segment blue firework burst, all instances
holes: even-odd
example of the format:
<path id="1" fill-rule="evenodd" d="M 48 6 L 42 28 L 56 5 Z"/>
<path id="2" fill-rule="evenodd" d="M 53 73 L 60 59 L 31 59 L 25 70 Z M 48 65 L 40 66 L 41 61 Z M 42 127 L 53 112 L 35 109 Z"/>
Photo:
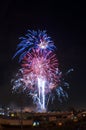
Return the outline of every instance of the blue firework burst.
<path id="1" fill-rule="evenodd" d="M 18 38 L 22 41 L 17 45 L 17 49 L 15 50 L 17 50 L 13 57 L 14 59 L 17 55 L 21 55 L 19 56 L 19 60 L 20 62 L 27 53 L 28 52 L 30 52 L 33 48 L 36 49 L 40 49 L 40 51 L 42 51 L 49 50 L 54 51 L 56 47 L 55 47 L 54 43 L 51 39 L 51 37 L 47 36 L 46 30 L 42 31 L 38 30 L 38 31 L 31 30 L 33 31 L 29 30 L 28 29 L 28 33 L 24 36 L 26 37 L 22 37 Z"/>

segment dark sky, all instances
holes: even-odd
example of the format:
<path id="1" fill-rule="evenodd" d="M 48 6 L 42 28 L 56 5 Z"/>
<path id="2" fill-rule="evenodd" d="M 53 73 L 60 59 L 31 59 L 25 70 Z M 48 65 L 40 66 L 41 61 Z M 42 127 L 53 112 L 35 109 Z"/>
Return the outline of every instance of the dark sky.
<path id="1" fill-rule="evenodd" d="M 86 60 L 85 56 L 86 50 L 85 43 L 86 45 L 86 10 L 85 3 L 77 1 L 61 1 L 56 3 L 54 0 L 50 0 L 36 1 L 35 4 L 33 0 L 32 0 L 28 2 L 24 0 L 23 1 L 17 0 L 14 1 L 8 0 L 7 1 L 3 0 L 0 4 L 0 105 L 9 104 L 9 103 L 14 101 L 15 97 L 11 94 L 11 87 L 12 87 L 10 82 L 18 67 L 18 64 L 16 60 L 12 60 L 12 57 L 16 50 L 16 46 L 19 42 L 19 38 L 20 36 L 24 36 L 24 34 L 26 34 L 28 29 L 35 30 L 47 30 L 47 35 L 51 36 L 57 47 L 57 51 L 59 63 L 59 65 L 62 71 L 65 72 L 70 68 L 74 68 L 74 72 L 71 73 L 68 78 L 68 81 L 70 85 L 70 89 L 68 90 L 69 98 L 67 104 L 67 106 L 82 107 L 86 107 L 86 64 L 85 60 Z"/>

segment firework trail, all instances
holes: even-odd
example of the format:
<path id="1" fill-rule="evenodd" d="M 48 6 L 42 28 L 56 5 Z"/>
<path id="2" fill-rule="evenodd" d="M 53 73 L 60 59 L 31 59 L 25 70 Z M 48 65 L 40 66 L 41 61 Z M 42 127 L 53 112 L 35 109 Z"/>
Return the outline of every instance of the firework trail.
<path id="1" fill-rule="evenodd" d="M 26 37 L 20 37 L 21 41 L 18 45 L 17 48 L 17 50 L 13 57 L 14 58 L 19 55 L 19 60 L 21 67 L 16 75 L 16 79 L 12 79 L 13 87 L 13 91 L 15 91 L 19 92 L 20 89 L 24 92 L 31 96 L 33 98 L 34 104 L 35 102 L 40 109 L 42 111 L 47 109 L 48 102 L 52 99 L 52 101 L 53 101 L 55 97 L 54 92 L 58 95 L 58 99 L 61 101 L 62 101 L 62 97 L 66 98 L 68 95 L 65 90 L 61 87 L 64 86 L 68 87 L 69 85 L 68 83 L 62 82 L 62 72 L 59 70 L 57 57 L 55 53 L 55 50 L 56 48 L 53 42 L 49 36 L 48 37 L 46 31 L 39 31 L 41 30 L 35 31 L 34 30 L 32 31 L 28 30 L 28 33 L 24 36 Z M 72 70 L 70 70 L 66 73 L 68 73 Z"/>

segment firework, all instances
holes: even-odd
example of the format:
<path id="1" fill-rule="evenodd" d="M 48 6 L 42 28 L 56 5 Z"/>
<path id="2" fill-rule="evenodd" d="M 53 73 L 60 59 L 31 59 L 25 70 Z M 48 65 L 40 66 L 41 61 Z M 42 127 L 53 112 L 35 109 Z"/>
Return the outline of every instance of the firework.
<path id="1" fill-rule="evenodd" d="M 32 31 L 28 30 L 28 32 L 25 36 L 20 38 L 22 41 L 18 44 L 17 48 L 17 52 L 15 54 L 13 58 L 17 56 L 17 55 L 21 55 L 19 57 L 19 61 L 21 65 L 21 67 L 16 75 L 16 77 L 13 81 L 12 79 L 13 87 L 13 91 L 21 92 L 18 90 L 21 90 L 29 95 L 33 98 L 34 103 L 36 103 L 38 107 L 39 106 L 41 110 L 46 110 L 49 100 L 54 99 L 54 93 L 55 91 L 58 96 L 58 97 L 61 102 L 61 97 L 68 97 L 67 93 L 66 92 L 62 87 L 62 85 L 65 86 L 69 86 L 69 84 L 67 83 L 61 83 L 62 77 L 62 73 L 59 69 L 57 57 L 54 50 L 56 48 L 53 42 L 50 37 L 47 36 L 46 31 L 39 31 L 41 30 L 36 31 Z"/>
<path id="2" fill-rule="evenodd" d="M 39 31 L 41 30 L 36 31 L 32 30 L 34 31 L 28 30 L 28 33 L 24 36 L 26 37 L 22 37 L 18 38 L 22 41 L 17 45 L 17 51 L 13 57 L 13 58 L 17 56 L 18 55 L 20 55 L 19 60 L 20 62 L 22 60 L 25 55 L 29 52 L 31 52 L 33 48 L 36 49 L 38 49 L 39 47 L 39 49 L 44 51 L 47 50 L 52 50 L 52 51 L 56 48 L 52 40 L 51 41 L 51 37 L 47 36 L 47 34 L 45 30 L 43 31 Z"/>

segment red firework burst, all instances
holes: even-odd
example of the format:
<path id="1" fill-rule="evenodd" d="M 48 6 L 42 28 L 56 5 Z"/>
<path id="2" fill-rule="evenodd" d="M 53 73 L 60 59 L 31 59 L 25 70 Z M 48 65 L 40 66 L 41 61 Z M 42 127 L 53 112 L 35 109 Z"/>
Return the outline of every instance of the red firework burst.
<path id="1" fill-rule="evenodd" d="M 55 54 L 51 51 L 41 51 L 38 49 L 34 50 L 34 48 L 31 53 L 29 51 L 26 55 L 22 61 L 23 75 L 24 81 L 26 85 L 29 89 L 33 89 L 33 87 L 34 83 L 36 87 L 36 85 L 39 77 L 40 77 L 46 80 L 46 92 L 48 92 L 52 89 L 57 86 L 58 83 L 60 78 L 58 74 L 58 61 L 56 55 L 57 54 Z"/>

